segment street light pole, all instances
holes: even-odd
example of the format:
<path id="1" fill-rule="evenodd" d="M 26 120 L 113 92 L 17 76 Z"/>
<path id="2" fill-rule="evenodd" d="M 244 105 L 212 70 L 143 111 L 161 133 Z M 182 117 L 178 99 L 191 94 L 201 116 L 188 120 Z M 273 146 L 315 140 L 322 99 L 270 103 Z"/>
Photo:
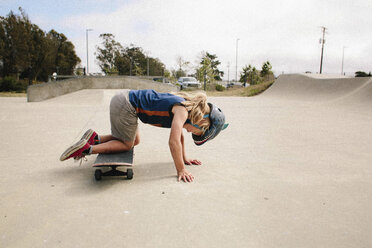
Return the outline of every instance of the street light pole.
<path id="1" fill-rule="evenodd" d="M 323 36 L 321 40 L 320 38 L 320 42 L 322 45 L 321 54 L 320 69 L 320 74 L 322 74 L 323 60 L 324 47 L 325 39 L 324 40 L 325 36 L 325 33 L 327 28 L 325 27 L 321 27 L 322 29 Z"/>
<path id="2" fill-rule="evenodd" d="M 88 56 L 89 58 L 88 45 L 88 33 L 89 31 L 93 31 L 93 29 L 86 29 L 86 44 L 87 60 L 87 68 L 86 73 L 88 76 L 89 72 L 89 61 Z"/>
<path id="3" fill-rule="evenodd" d="M 344 46 L 343 46 L 342 61 L 342 66 L 341 75 L 344 75 L 344 51 L 346 47 Z"/>
<path id="4" fill-rule="evenodd" d="M 237 77 L 238 63 L 238 41 L 241 39 L 237 38 L 236 43 L 236 71 L 235 80 L 237 83 Z"/>

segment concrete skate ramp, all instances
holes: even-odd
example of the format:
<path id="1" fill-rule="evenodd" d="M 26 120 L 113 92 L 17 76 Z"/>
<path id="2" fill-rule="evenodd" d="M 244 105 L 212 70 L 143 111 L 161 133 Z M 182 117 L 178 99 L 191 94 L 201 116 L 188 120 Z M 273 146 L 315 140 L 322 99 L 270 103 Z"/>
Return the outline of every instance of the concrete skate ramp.
<path id="1" fill-rule="evenodd" d="M 28 87 L 27 92 L 27 98 L 28 102 L 37 102 L 67 94 L 77 91 L 85 89 L 152 89 L 156 90 L 160 92 L 168 92 L 177 91 L 177 87 L 174 85 L 167 84 L 137 77 L 123 76 L 117 76 L 95 77 L 90 77 L 80 77 L 61 81 L 45 83 Z"/>
<path id="2" fill-rule="evenodd" d="M 317 102 L 321 103 L 328 102 L 338 102 L 341 104 L 358 104 L 362 103 L 368 105 L 372 104 L 372 82 L 371 78 L 335 78 L 319 75 L 314 75 L 314 76 L 303 74 L 290 74 L 288 75 L 281 75 L 275 82 L 272 87 L 267 90 L 263 95 L 263 97 L 272 98 L 310 102 Z"/>

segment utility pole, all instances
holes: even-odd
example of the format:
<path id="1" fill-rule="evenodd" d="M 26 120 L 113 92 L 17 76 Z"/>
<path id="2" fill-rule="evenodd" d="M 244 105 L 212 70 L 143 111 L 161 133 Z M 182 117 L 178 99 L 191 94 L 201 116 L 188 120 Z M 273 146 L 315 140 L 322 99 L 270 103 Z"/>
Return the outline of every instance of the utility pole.
<path id="1" fill-rule="evenodd" d="M 236 43 L 236 71 L 235 80 L 237 83 L 237 77 L 238 63 L 238 41 L 241 39 L 237 38 Z"/>
<path id="2" fill-rule="evenodd" d="M 228 73 L 228 84 L 229 82 L 229 73 L 230 69 L 229 71 L 230 67 L 230 62 L 227 63 Z"/>
<path id="3" fill-rule="evenodd" d="M 146 50 L 145 54 L 147 58 L 147 77 L 149 77 L 149 69 L 150 71 L 149 66 L 149 53 L 151 52 L 147 51 Z"/>
<path id="4" fill-rule="evenodd" d="M 320 69 L 320 74 L 322 74 L 323 58 L 324 49 L 325 39 L 324 40 L 325 36 L 325 33 L 327 28 L 323 26 L 320 28 L 322 28 L 322 32 L 323 34 L 321 40 L 320 38 L 320 42 L 322 45 L 321 54 Z"/>
<path id="5" fill-rule="evenodd" d="M 149 58 L 147 55 L 147 77 L 149 77 Z"/>

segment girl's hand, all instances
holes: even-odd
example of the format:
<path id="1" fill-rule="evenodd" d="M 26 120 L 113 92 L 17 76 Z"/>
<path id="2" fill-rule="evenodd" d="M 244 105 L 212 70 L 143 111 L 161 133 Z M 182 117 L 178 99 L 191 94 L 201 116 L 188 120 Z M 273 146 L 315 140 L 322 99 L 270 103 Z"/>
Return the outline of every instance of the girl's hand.
<path id="1" fill-rule="evenodd" d="M 194 159 L 184 159 L 184 163 L 187 165 L 200 165 L 202 164 L 201 161 Z"/>
<path id="2" fill-rule="evenodd" d="M 187 172 L 185 169 L 179 172 L 178 173 L 178 181 L 183 180 L 185 182 L 191 182 L 195 179 L 194 178 L 191 173 Z"/>

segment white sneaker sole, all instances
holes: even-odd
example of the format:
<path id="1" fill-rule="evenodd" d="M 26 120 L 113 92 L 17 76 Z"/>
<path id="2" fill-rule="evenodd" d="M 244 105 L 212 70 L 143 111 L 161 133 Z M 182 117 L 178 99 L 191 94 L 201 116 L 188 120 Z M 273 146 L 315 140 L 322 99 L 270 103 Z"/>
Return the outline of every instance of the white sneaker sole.
<path id="1" fill-rule="evenodd" d="M 60 158 L 60 161 L 63 161 L 67 159 L 74 153 L 85 146 L 87 142 L 87 140 L 84 140 L 82 139 L 70 147 L 64 152 L 63 153 Z"/>
<path id="2" fill-rule="evenodd" d="M 89 140 L 92 135 L 93 135 L 94 131 L 91 129 L 90 129 L 86 131 L 82 137 L 81 140 Z"/>

